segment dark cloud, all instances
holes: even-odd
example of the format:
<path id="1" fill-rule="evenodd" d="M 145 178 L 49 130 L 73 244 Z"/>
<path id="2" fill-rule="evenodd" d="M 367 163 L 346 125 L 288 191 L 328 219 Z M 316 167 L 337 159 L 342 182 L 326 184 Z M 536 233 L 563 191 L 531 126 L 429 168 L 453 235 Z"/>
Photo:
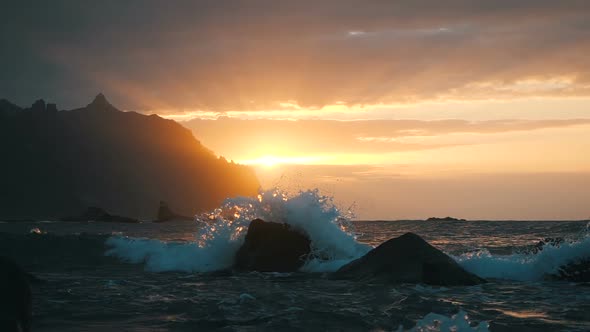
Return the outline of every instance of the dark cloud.
<path id="1" fill-rule="evenodd" d="M 418 100 L 444 96 L 463 99 L 531 95 L 549 95 L 554 96 L 589 95 L 590 59 L 590 3 L 582 0 L 558 1 L 539 0 L 509 1 L 449 1 L 419 0 L 415 1 L 185 1 L 104 1 L 93 3 L 74 1 L 55 1 L 32 4 L 17 2 L 3 5 L 0 21 L 0 73 L 0 95 L 25 105 L 38 96 L 51 97 L 67 108 L 83 104 L 98 91 L 104 91 L 117 104 L 128 109 L 191 108 L 222 110 L 269 108 L 277 102 L 291 100 L 305 106 L 316 107 L 331 103 L 368 104 Z M 568 84 L 554 89 L 510 89 L 514 82 L 529 79 L 544 80 L 567 76 Z M 481 81 L 508 88 L 494 90 Z"/>

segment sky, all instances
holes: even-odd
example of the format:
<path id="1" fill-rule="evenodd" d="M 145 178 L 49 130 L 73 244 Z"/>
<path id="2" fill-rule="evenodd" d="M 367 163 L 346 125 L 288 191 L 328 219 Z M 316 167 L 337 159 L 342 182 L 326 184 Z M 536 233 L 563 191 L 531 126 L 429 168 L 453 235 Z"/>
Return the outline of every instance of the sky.
<path id="1" fill-rule="evenodd" d="M 93 3 L 60 0 L 32 5 L 23 2 L 3 4 L 0 25 L 0 97 L 26 106 L 39 97 L 58 104 L 59 109 L 72 109 L 88 103 L 100 91 L 120 109 L 171 118 L 192 129 L 196 137 L 216 153 L 237 162 L 252 164 L 265 187 L 280 186 L 292 191 L 318 187 L 344 209 L 351 208 L 358 219 L 412 219 L 451 215 L 471 219 L 590 219 L 590 2 L 582 0 L 410 1 L 188 1 L 104 1 Z"/>

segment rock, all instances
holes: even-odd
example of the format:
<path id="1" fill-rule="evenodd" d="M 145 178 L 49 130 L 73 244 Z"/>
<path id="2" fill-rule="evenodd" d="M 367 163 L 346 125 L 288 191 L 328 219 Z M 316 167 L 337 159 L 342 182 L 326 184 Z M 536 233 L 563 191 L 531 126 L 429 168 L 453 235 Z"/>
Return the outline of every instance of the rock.
<path id="1" fill-rule="evenodd" d="M 158 209 L 157 220 L 154 221 L 156 222 L 179 221 L 192 221 L 195 219 L 192 217 L 184 216 L 176 213 L 171 210 L 166 202 L 162 201 L 160 201 L 159 210 Z"/>
<path id="2" fill-rule="evenodd" d="M 31 111 L 33 112 L 40 113 L 45 112 L 46 108 L 46 105 L 44 100 L 42 99 L 40 99 L 36 101 L 35 102 L 31 107 Z"/>
<path id="3" fill-rule="evenodd" d="M 245 238 L 245 242 L 238 251 L 235 258 L 235 268 L 241 270 L 268 272 L 293 272 L 302 267 L 311 250 L 311 242 L 307 235 L 283 223 L 267 222 L 260 219 L 255 219 L 250 224 Z"/>
<path id="4" fill-rule="evenodd" d="M 12 116 L 23 110 L 21 108 L 5 99 L 0 99 L 0 116 Z"/>
<path id="5" fill-rule="evenodd" d="M 257 196 L 260 184 L 252 167 L 225 162 L 200 142 L 189 129 L 174 121 L 157 116 L 121 111 L 109 103 L 105 95 L 99 95 L 87 107 L 53 112 L 53 106 L 47 104 L 44 112 L 33 112 L 29 106 L 23 109 L 4 99 L 0 99 L 0 168 L 0 220 L 53 220 L 57 217 L 75 215 L 89 206 L 102 207 L 117 214 L 143 220 L 155 220 L 159 198 L 165 198 L 178 214 L 189 216 L 213 210 L 228 197 Z"/>
<path id="6" fill-rule="evenodd" d="M 558 271 L 557 274 L 548 276 L 548 280 L 559 280 L 577 282 L 590 282 L 590 258 L 583 259 L 561 266 Z"/>
<path id="7" fill-rule="evenodd" d="M 48 103 L 46 106 L 46 112 L 52 114 L 58 113 L 57 112 L 57 105 L 54 103 Z"/>
<path id="8" fill-rule="evenodd" d="M 103 93 L 98 93 L 93 100 L 90 105 L 96 106 L 99 107 L 104 107 L 110 105 L 110 104 Z"/>
<path id="9" fill-rule="evenodd" d="M 483 279 L 466 271 L 454 260 L 429 244 L 416 234 L 407 233 L 399 237 L 388 240 L 362 257 L 342 267 L 333 275 L 337 278 L 347 278 L 392 283 L 420 283 L 449 286 L 456 285 L 473 285 L 484 283 Z"/>
<path id="10" fill-rule="evenodd" d="M 433 221 L 440 222 L 459 221 L 463 222 L 468 220 L 464 219 L 460 219 L 448 216 L 443 218 L 435 217 L 431 217 L 426 220 L 427 221 Z"/>
<path id="11" fill-rule="evenodd" d="M 91 103 L 86 106 L 87 109 L 102 112 L 108 112 L 117 111 L 117 110 L 107 99 L 104 94 L 100 93 L 93 99 Z"/>
<path id="12" fill-rule="evenodd" d="M 586 257 L 586 258 L 579 259 L 563 265 L 559 267 L 555 273 L 544 275 L 545 280 L 556 280 L 576 282 L 590 282 L 590 258 Z M 560 247 L 565 241 L 565 239 L 561 237 L 548 237 L 539 241 L 531 247 L 529 253 L 536 254 L 544 250 L 547 246 Z"/>
<path id="13" fill-rule="evenodd" d="M 14 261 L 5 257 L 0 257 L 0 331 L 29 331 L 32 314 L 32 297 L 28 274 L 23 271 Z"/>
<path id="14" fill-rule="evenodd" d="M 105 222 L 133 223 L 139 223 L 139 221 L 135 219 L 116 215 L 112 215 L 108 213 L 102 209 L 97 207 L 89 207 L 85 212 L 78 216 L 73 216 L 61 218 L 61 221 L 76 222 L 96 221 Z"/>

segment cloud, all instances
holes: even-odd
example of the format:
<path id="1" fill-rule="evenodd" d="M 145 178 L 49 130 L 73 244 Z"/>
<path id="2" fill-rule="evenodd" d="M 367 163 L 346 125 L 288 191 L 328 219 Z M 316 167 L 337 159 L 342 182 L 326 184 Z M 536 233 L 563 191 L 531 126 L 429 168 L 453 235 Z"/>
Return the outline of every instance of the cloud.
<path id="1" fill-rule="evenodd" d="M 255 120 L 243 120 L 231 118 L 221 118 L 216 120 L 207 120 L 197 119 L 182 123 L 188 128 L 207 146 L 217 152 L 230 158 L 247 160 L 264 156 L 287 157 L 303 156 L 310 157 L 316 156 L 322 157 L 323 163 L 331 163 L 329 157 L 333 155 L 376 154 L 428 150 L 467 145 L 473 145 L 499 142 L 510 143 L 530 136 L 530 132 L 590 125 L 590 119 L 548 120 L 504 120 L 482 121 L 448 120 L 427 121 L 417 120 L 332 121 L 328 120 L 310 120 L 288 121 L 259 119 Z"/>
<path id="2" fill-rule="evenodd" d="M 105 1 L 91 5 L 62 0 L 28 6 L 14 2 L 2 8 L 6 18 L 1 21 L 0 43 L 7 46 L 0 56 L 0 91 L 23 105 L 40 96 L 49 96 L 65 107 L 76 107 L 98 91 L 104 92 L 125 109 L 162 109 L 197 108 L 203 110 L 247 110 L 267 109 L 283 101 L 310 108 L 339 103 L 348 105 L 399 102 L 445 98 L 468 99 L 528 96 L 590 96 L 590 58 L 590 2 L 577 0 L 563 1 L 434 1 L 309 1 L 287 2 L 265 1 L 177 1 L 173 6 L 157 1 Z"/>

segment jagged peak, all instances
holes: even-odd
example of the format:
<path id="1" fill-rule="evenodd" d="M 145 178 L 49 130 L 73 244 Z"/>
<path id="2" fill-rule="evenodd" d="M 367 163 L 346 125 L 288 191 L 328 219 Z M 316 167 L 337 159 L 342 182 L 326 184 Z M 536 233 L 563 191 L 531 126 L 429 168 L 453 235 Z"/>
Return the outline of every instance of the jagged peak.
<path id="1" fill-rule="evenodd" d="M 111 108 L 113 107 L 106 98 L 103 93 L 98 93 L 94 99 L 87 107 L 98 108 Z"/>
<path id="2" fill-rule="evenodd" d="M 23 109 L 19 106 L 11 102 L 7 99 L 3 98 L 0 98 L 0 113 L 7 112 L 13 112 L 22 110 Z"/>
<path id="3" fill-rule="evenodd" d="M 32 105 L 30 109 L 33 111 L 42 112 L 46 110 L 46 102 L 42 99 L 37 99 Z"/>
<path id="4" fill-rule="evenodd" d="M 18 106 L 7 99 L 5 98 L 0 98 L 0 105 L 9 105 L 17 107 Z"/>

